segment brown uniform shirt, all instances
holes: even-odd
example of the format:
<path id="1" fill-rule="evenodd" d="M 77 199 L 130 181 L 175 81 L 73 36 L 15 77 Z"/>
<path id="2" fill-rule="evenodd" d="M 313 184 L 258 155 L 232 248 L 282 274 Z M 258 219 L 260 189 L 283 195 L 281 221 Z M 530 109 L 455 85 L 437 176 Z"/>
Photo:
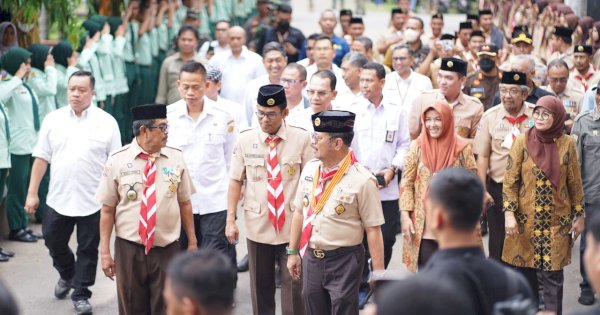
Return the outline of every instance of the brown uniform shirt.
<path id="1" fill-rule="evenodd" d="M 485 112 L 478 127 L 473 146 L 474 153 L 479 156 L 489 158 L 489 167 L 488 176 L 497 183 L 503 183 L 507 160 L 510 149 L 502 145 L 506 137 L 512 130 L 512 126 L 505 117 L 510 116 L 501 103 Z M 524 114 L 529 118 L 519 124 L 519 129 L 522 135 L 535 124 L 532 116 L 534 105 L 530 103 L 525 102 L 523 107 L 517 116 L 518 117 Z"/>
<path id="2" fill-rule="evenodd" d="M 468 138 L 475 138 L 476 128 L 484 112 L 482 103 L 477 98 L 469 96 L 461 92 L 455 104 L 450 104 L 453 110 L 456 131 L 461 137 Z M 437 100 L 446 101 L 444 96 L 439 89 L 423 92 L 415 101 L 410 111 L 409 120 L 409 130 L 411 138 L 415 139 L 419 136 L 421 129 L 421 115 L 424 108 Z"/>
<path id="3" fill-rule="evenodd" d="M 551 54 L 548 58 L 547 64 L 548 64 L 555 59 L 561 59 L 566 62 L 569 68 L 569 69 L 573 69 L 574 64 L 573 61 L 573 55 L 572 50 L 573 52 L 573 47 L 571 47 L 566 51 L 569 53 L 561 54 L 561 53 L 557 51 Z"/>
<path id="4" fill-rule="evenodd" d="M 582 106 L 585 95 L 583 92 L 576 88 L 574 83 L 569 79 L 569 83 L 563 93 L 557 94 L 552 90 L 551 86 L 541 87 L 543 89 L 554 94 L 562 100 L 565 109 L 570 116 L 570 119 L 574 119 L 578 114 Z"/>
<path id="5" fill-rule="evenodd" d="M 259 127 L 246 130 L 240 133 L 235 145 L 230 168 L 230 179 L 241 181 L 246 181 L 245 195 L 243 204 L 245 225 L 247 237 L 254 242 L 275 245 L 289 243 L 290 229 L 293 215 L 293 211 L 290 205 L 296 192 L 301 172 L 304 166 L 313 156 L 310 144 L 311 140 L 309 132 L 299 127 L 282 125 L 276 135 L 283 139 L 276 145 L 278 161 L 281 169 L 285 207 L 285 224 L 278 235 L 269 220 L 267 195 L 268 175 L 266 167 L 269 149 L 265 141 L 269 135 L 263 132 Z"/>
<path id="6" fill-rule="evenodd" d="M 499 70 L 497 75 L 493 77 L 489 77 L 485 75 L 479 70 L 472 73 L 468 76 L 464 85 L 463 92 L 468 95 L 475 97 L 481 101 L 484 107 L 484 110 L 488 110 L 494 105 L 493 103 L 494 97 L 499 90 L 499 85 L 501 80 L 502 74 Z"/>
<path id="7" fill-rule="evenodd" d="M 139 153 L 145 153 L 134 138 L 131 144 L 125 146 L 111 155 L 107 161 L 96 195 L 97 199 L 104 204 L 116 208 L 115 221 L 116 236 L 123 239 L 141 244 L 139 233 L 139 216 L 144 187 L 143 174 L 147 160 L 139 157 Z M 181 220 L 179 203 L 188 201 L 195 190 L 185 164 L 182 152 L 170 147 L 163 147 L 159 153 L 155 153 L 156 177 L 155 181 L 156 191 L 156 227 L 153 246 L 162 247 L 167 246 L 180 238 Z M 135 199 L 129 200 L 126 193 L 131 189 L 135 190 L 136 194 Z"/>
<path id="8" fill-rule="evenodd" d="M 320 213 L 316 215 L 312 222 L 313 226 L 308 248 L 328 250 L 362 244 L 365 227 L 381 226 L 384 222 L 384 217 L 375 177 L 361 165 L 356 163 L 351 165 L 328 199 Z M 297 193 L 293 203 L 294 209 L 303 209 L 303 214 L 305 218 L 308 211 L 308 201 L 312 195 L 313 182 L 318 179 L 314 178 L 317 168 L 321 166 L 321 161 L 314 159 L 308 163 L 302 173 Z"/>

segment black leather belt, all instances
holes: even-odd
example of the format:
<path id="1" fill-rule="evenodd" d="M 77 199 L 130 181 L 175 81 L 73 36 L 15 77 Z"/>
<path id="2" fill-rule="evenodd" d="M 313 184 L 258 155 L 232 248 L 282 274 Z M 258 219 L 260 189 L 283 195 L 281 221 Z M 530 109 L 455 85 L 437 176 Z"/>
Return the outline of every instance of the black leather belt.
<path id="1" fill-rule="evenodd" d="M 364 245 L 360 244 L 358 245 L 347 247 L 342 247 L 335 249 L 331 250 L 327 250 L 308 248 L 307 251 L 311 253 L 315 258 L 323 259 L 326 258 L 331 258 L 349 253 L 358 250 L 358 249 L 364 247 L 362 246 Z"/>

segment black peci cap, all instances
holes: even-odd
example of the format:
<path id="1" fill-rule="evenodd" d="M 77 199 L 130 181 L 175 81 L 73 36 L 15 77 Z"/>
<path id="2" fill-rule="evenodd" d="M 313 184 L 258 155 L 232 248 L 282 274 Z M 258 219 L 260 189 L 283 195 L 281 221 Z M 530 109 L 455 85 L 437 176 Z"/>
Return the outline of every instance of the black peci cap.
<path id="1" fill-rule="evenodd" d="M 504 84 L 525 85 L 527 85 L 527 78 L 526 74 L 521 72 L 507 71 L 503 71 L 502 74 L 501 83 Z"/>
<path id="2" fill-rule="evenodd" d="M 166 108 L 166 104 L 147 104 L 145 105 L 141 105 L 131 108 L 131 112 L 133 117 L 133 121 L 139 120 L 158 119 L 167 119 Z"/>
<path id="3" fill-rule="evenodd" d="M 588 45 L 575 45 L 574 48 L 574 53 L 585 53 L 591 55 L 593 51 L 592 46 Z"/>
<path id="4" fill-rule="evenodd" d="M 287 101 L 285 93 L 283 86 L 275 84 L 270 84 L 261 87 L 258 92 L 257 100 L 257 104 L 261 106 L 270 107 L 279 106 L 283 104 L 287 105 Z"/>
<path id="5" fill-rule="evenodd" d="M 453 58 L 442 58 L 442 60 L 440 70 L 442 70 L 454 72 L 461 74 L 466 77 L 467 71 L 467 67 L 468 63 L 460 59 L 451 57 Z"/>
<path id="6" fill-rule="evenodd" d="M 353 132 L 354 124 L 356 115 L 353 113 L 348 111 L 332 110 L 324 111 L 311 115 L 314 131 L 317 132 L 344 133 Z"/>
<path id="7" fill-rule="evenodd" d="M 468 21 L 464 21 L 466 22 L 460 22 L 459 30 L 468 29 L 473 29 L 472 22 Z"/>

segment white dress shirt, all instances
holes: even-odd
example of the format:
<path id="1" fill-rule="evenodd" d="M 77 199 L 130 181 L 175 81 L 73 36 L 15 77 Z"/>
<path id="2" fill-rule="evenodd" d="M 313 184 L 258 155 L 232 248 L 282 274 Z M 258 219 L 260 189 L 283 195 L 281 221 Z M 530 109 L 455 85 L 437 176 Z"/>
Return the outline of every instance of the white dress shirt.
<path id="1" fill-rule="evenodd" d="M 216 39 L 212 41 L 208 41 L 204 42 L 202 46 L 200 48 L 198 53 L 199 57 L 203 60 L 208 60 L 207 57 L 208 49 L 211 45 L 214 49 L 214 53 L 213 57 L 219 55 L 231 52 L 229 45 L 224 46 L 226 47 L 221 47 Z"/>
<path id="2" fill-rule="evenodd" d="M 242 52 L 239 58 L 235 58 L 231 52 L 226 52 L 222 54 L 216 55 L 210 60 L 209 64 L 218 67 L 222 73 L 222 79 L 221 96 L 243 105 L 245 88 L 248 82 L 266 73 L 262 59 L 258 54 L 250 51 L 244 46 Z"/>
<path id="3" fill-rule="evenodd" d="M 227 210 L 228 171 L 237 132 L 234 121 L 230 114 L 218 108 L 214 101 L 205 97 L 203 110 L 196 121 L 188 115 L 187 105 L 183 99 L 167 107 L 167 116 L 170 128 L 168 141 L 167 145 L 181 149 L 194 186 L 202 188 L 192 195 L 191 200 L 193 213 L 203 215 Z"/>
<path id="4" fill-rule="evenodd" d="M 332 68 L 331 70 L 334 74 L 336 78 L 336 85 L 335 90 L 338 91 L 338 94 L 349 90 L 348 86 L 346 85 L 342 75 L 342 71 L 337 65 L 332 63 Z M 318 70 L 316 63 L 315 63 L 307 67 L 306 67 L 307 75 L 307 80 L 308 84 L 305 90 L 306 93 L 306 91 L 310 85 L 310 80 L 311 78 Z"/>
<path id="5" fill-rule="evenodd" d="M 314 130 L 312 123 L 312 119 L 311 116 L 315 113 L 311 107 L 307 107 L 295 112 L 293 116 L 289 115 L 286 119 L 286 124 L 302 128 L 308 131 L 312 134 Z"/>
<path id="6" fill-rule="evenodd" d="M 248 128 L 247 118 L 246 117 L 246 113 L 243 109 L 242 105 L 233 101 L 227 99 L 217 95 L 216 107 L 224 110 L 230 114 L 235 121 L 236 128 L 238 132 L 244 130 Z"/>
<path id="7" fill-rule="evenodd" d="M 256 110 L 257 100 L 258 93 L 260 88 L 265 85 L 271 84 L 268 74 L 266 74 L 254 79 L 241 87 L 243 90 L 245 85 L 244 100 L 242 104 L 245 110 L 248 125 L 252 125 L 252 120 L 256 118 L 254 114 Z"/>
<path id="8" fill-rule="evenodd" d="M 386 168 L 393 166 L 399 169 L 403 169 L 404 157 L 409 148 L 410 138 L 408 130 L 407 113 L 405 109 L 387 102 L 385 96 L 381 103 L 377 108 L 367 100 L 356 108 L 356 119 L 354 129 L 355 135 L 352 146 L 360 163 L 375 174 Z M 399 188 L 397 178 L 395 177 L 386 188 L 380 189 L 380 197 L 382 201 L 394 200 L 399 199 Z"/>
<path id="9" fill-rule="evenodd" d="M 307 98 L 303 96 L 299 104 L 292 109 L 290 109 L 286 118 L 285 119 L 286 125 L 291 121 L 295 127 L 300 127 L 306 129 L 304 125 L 299 125 L 296 123 L 300 117 L 305 117 L 304 114 L 305 109 L 310 109 L 310 103 Z M 251 127 L 254 128 L 259 126 L 258 118 L 253 110 L 251 121 Z M 288 104 L 288 110 L 289 108 L 289 102 Z M 307 129 L 309 131 L 311 129 Z"/>
<path id="10" fill-rule="evenodd" d="M 82 112 L 81 117 L 77 117 L 70 106 L 66 106 L 49 113 L 42 123 L 37 144 L 33 151 L 33 156 L 45 160 L 51 164 L 50 180 L 47 204 L 61 215 L 72 217 L 87 216 L 99 211 L 102 205 L 94 196 L 103 173 L 103 168 L 111 152 L 121 147 L 121 138 L 117 122 L 113 117 L 97 107 L 91 106 Z"/>
<path id="11" fill-rule="evenodd" d="M 339 92 L 336 97 L 332 102 L 333 107 L 340 110 L 344 110 L 354 112 L 356 107 L 366 101 L 361 92 L 359 91 L 356 95 L 349 89 L 346 90 Z"/>
<path id="12" fill-rule="evenodd" d="M 404 108 L 408 113 L 414 101 L 423 91 L 430 90 L 432 89 L 432 85 L 431 81 L 428 77 L 413 71 L 406 80 L 402 79 L 398 73 L 395 71 L 386 75 L 386 81 L 382 92 L 385 99 Z"/>

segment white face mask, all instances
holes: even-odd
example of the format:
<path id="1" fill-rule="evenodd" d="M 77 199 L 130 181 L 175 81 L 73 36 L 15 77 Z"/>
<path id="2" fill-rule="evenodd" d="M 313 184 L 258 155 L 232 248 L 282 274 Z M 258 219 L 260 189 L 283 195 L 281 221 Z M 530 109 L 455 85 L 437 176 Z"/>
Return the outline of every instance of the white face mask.
<path id="1" fill-rule="evenodd" d="M 404 30 L 404 36 L 405 40 L 409 43 L 414 43 L 419 37 L 419 33 L 416 31 L 412 29 L 408 29 Z"/>

